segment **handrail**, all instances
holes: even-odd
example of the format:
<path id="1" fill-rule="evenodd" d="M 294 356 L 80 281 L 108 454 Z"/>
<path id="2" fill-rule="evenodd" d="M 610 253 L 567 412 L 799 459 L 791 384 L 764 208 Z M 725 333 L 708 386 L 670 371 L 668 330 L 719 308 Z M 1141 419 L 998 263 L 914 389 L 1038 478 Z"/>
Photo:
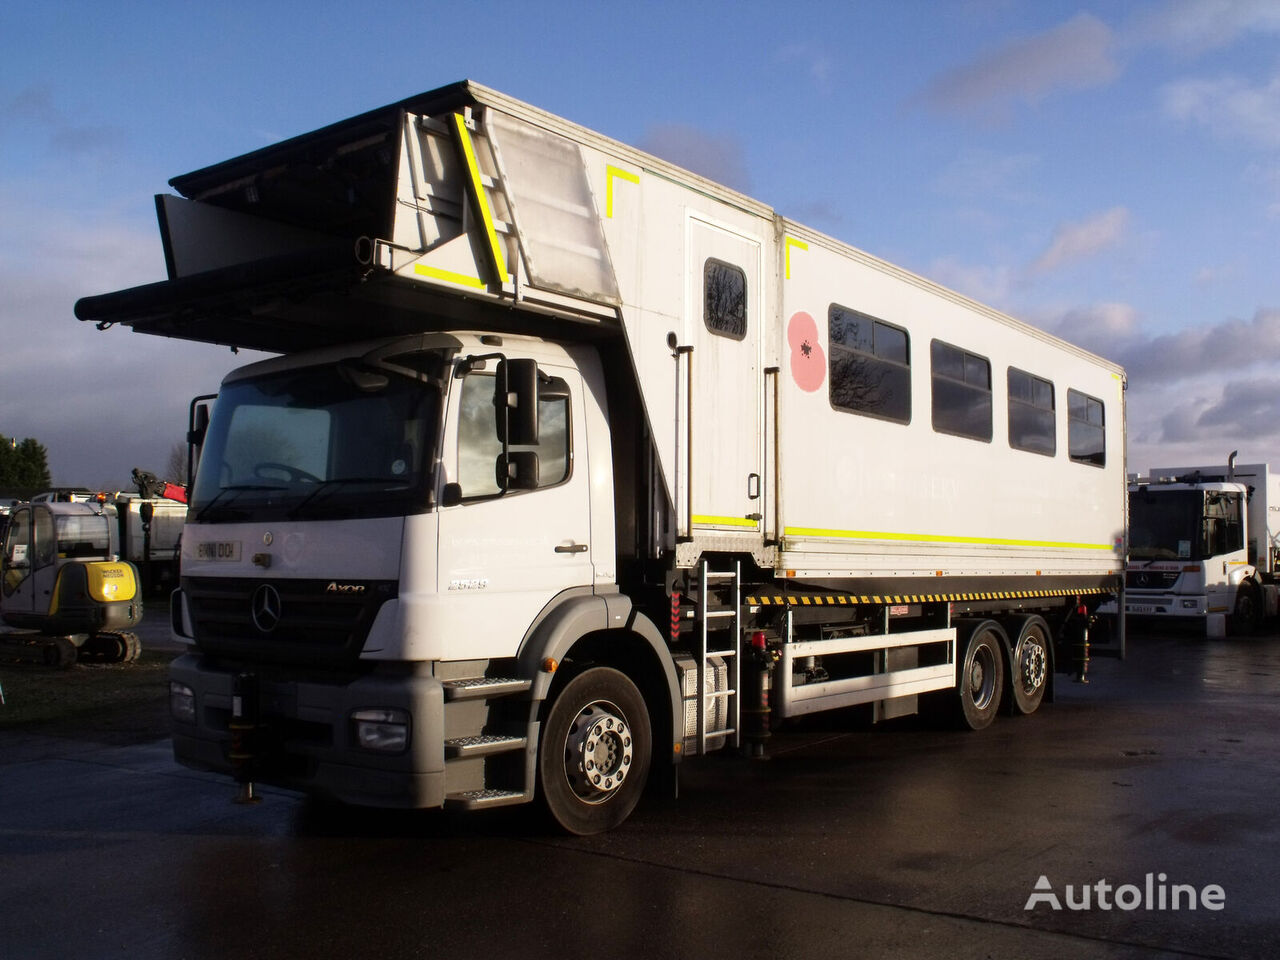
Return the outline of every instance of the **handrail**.
<path id="1" fill-rule="evenodd" d="M 693 538 L 693 511 L 692 498 L 693 494 L 692 473 L 693 427 L 692 354 L 694 349 L 693 345 L 675 346 L 675 355 L 678 364 L 680 355 L 686 356 L 686 475 L 685 532 L 682 537 L 677 530 L 677 542 L 690 542 Z M 679 377 L 677 370 L 677 391 Z M 677 451 L 677 465 L 679 460 Z"/>
<path id="2" fill-rule="evenodd" d="M 780 514 L 781 507 L 780 480 L 780 367 L 767 367 L 764 371 L 766 383 L 771 376 L 773 381 L 772 398 L 772 450 L 766 449 L 766 464 L 772 454 L 772 473 L 766 475 L 766 484 L 770 486 L 773 502 L 772 520 L 774 535 L 769 537 L 767 520 L 762 526 L 767 546 L 777 546 L 781 544 L 781 534 L 782 528 Z M 766 422 L 765 436 L 767 449 L 769 445 L 770 433 L 769 426 Z M 768 412 L 766 408 L 766 421 L 768 417 Z"/>

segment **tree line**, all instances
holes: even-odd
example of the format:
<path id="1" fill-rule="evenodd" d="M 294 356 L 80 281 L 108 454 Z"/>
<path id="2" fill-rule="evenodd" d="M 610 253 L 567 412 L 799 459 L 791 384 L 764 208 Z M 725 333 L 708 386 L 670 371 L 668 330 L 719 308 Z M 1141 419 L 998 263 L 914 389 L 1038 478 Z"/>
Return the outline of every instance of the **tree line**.
<path id="1" fill-rule="evenodd" d="M 18 439 L 0 435 L 0 492 L 10 496 L 26 497 L 47 489 L 52 485 L 48 464 L 46 448 L 33 438 Z"/>

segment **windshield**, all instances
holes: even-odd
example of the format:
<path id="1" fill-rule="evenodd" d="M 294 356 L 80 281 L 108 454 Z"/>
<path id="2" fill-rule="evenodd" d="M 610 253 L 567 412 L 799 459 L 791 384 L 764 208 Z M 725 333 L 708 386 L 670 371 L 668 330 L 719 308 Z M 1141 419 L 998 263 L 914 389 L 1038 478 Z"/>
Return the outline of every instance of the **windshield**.
<path id="1" fill-rule="evenodd" d="M 110 553 L 110 538 L 109 519 L 104 515 L 72 515 L 56 517 L 56 535 L 58 556 L 66 558 L 91 557 L 103 557 Z"/>
<path id="2" fill-rule="evenodd" d="M 1130 558 L 1136 560 L 1201 560 L 1243 548 L 1240 519 L 1240 495 L 1236 493 L 1193 490 L 1154 491 L 1144 488 L 1130 493 Z"/>
<path id="3" fill-rule="evenodd" d="M 416 354 L 399 369 L 382 364 L 347 362 L 270 374 L 228 385 L 218 397 L 203 448 L 189 514 L 197 522 L 242 522 L 246 520 L 394 516 L 425 511 L 439 427 L 439 374 L 446 360 L 439 351 Z"/>

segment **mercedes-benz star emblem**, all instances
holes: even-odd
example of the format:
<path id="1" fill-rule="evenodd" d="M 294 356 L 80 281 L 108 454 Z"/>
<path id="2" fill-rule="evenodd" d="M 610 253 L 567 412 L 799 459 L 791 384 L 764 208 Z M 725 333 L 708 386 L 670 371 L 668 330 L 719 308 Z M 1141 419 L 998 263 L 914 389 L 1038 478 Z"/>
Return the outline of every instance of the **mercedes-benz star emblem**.
<path id="1" fill-rule="evenodd" d="M 282 602 L 278 591 L 271 584 L 261 584 L 254 593 L 251 600 L 251 610 L 253 622 L 259 631 L 263 633 L 270 633 L 276 628 L 280 621 L 282 612 Z"/>

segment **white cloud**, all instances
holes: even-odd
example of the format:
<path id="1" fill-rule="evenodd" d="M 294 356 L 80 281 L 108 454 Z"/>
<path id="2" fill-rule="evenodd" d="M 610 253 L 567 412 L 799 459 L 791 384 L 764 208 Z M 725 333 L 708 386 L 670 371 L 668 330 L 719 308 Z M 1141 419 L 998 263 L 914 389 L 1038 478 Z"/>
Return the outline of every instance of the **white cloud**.
<path id="1" fill-rule="evenodd" d="M 1154 5 L 1138 22 L 1134 31 L 1137 42 L 1152 43 L 1193 54 L 1224 47 L 1248 33 L 1280 33 L 1280 6 L 1273 0 L 1166 0 Z"/>
<path id="2" fill-rule="evenodd" d="M 665 124 L 651 127 L 637 145 L 641 149 L 707 178 L 742 192 L 748 192 L 750 183 L 746 168 L 745 153 L 740 140 L 730 135 L 714 136 L 688 124 Z"/>
<path id="3" fill-rule="evenodd" d="M 931 263 L 927 271 L 929 277 L 940 284 L 979 302 L 994 305 L 1007 303 L 1013 281 L 1013 273 L 1008 267 L 964 264 L 953 258 L 939 258 Z"/>
<path id="4" fill-rule="evenodd" d="M 1141 329 L 1138 312 L 1132 305 L 1121 303 L 1102 303 L 1084 307 L 1072 308 L 1045 325 L 1056 335 L 1099 355 L 1123 364 L 1126 357 L 1148 341 Z"/>
<path id="5" fill-rule="evenodd" d="M 829 95 L 834 89 L 834 79 L 835 61 L 829 52 L 816 45 L 805 43 L 794 43 L 781 48 L 776 55 L 777 60 L 787 65 L 796 64 L 803 69 L 819 92 Z"/>
<path id="6" fill-rule="evenodd" d="M 1029 268 L 1032 273 L 1046 273 L 1065 264 L 1091 257 L 1122 242 L 1130 219 L 1129 211 L 1123 207 L 1114 207 L 1079 222 L 1063 224 L 1056 229 L 1049 247 Z"/>
<path id="7" fill-rule="evenodd" d="M 934 188 L 945 194 L 968 199 L 979 198 L 1009 202 L 1020 202 L 1027 199 L 1028 191 L 1023 184 L 1027 175 L 1040 164 L 1040 157 L 1031 153 L 1001 154 L 982 148 L 967 148 L 941 171 L 934 183 Z"/>
<path id="8" fill-rule="evenodd" d="M 1155 464 L 1224 462 L 1231 449 L 1239 449 L 1243 460 L 1251 462 L 1280 462 L 1280 310 L 1260 310 L 1249 320 L 1231 318 L 1171 334 L 1153 334 L 1143 328 L 1142 319 L 1134 307 L 1120 302 L 1071 309 L 1054 317 L 1041 319 L 1041 325 L 1056 335 L 1123 365 L 1129 386 L 1126 400 L 1129 470 L 1145 470 Z"/>
<path id="9" fill-rule="evenodd" d="M 27 195 L 15 186 L 0 184 L 0 206 L 7 214 L 0 222 L 0 246 L 8 252 L 0 261 L 0 333 L 5 337 L 5 375 L 0 380 L 0 434 L 34 438 L 46 446 L 54 482 L 63 485 L 125 485 L 133 466 L 162 472 L 172 446 L 184 440 L 187 406 L 192 394 L 214 391 L 225 372 L 259 355 L 233 355 L 225 348 L 133 334 L 124 328 L 101 332 L 73 317 L 76 299 L 164 278 L 164 266 L 157 228 L 139 218 L 130 221 L 111 210 L 81 208 L 71 211 L 49 206 L 46 198 Z"/>
<path id="10" fill-rule="evenodd" d="M 1015 103 L 1035 104 L 1057 91 L 1086 89 L 1108 84 L 1119 74 L 1119 68 L 1112 58 L 1114 39 L 1111 28 L 1089 13 L 1081 13 L 1051 30 L 1017 40 L 971 63 L 948 70 L 933 79 L 922 94 L 926 104 L 942 112 L 972 113 L 999 116 Z"/>
<path id="11" fill-rule="evenodd" d="M 1126 368 L 1132 387 L 1143 389 L 1203 377 L 1222 382 L 1226 373 L 1236 377 L 1246 372 L 1274 365 L 1280 370 L 1280 309 L 1260 309 L 1251 320 L 1228 318 L 1213 324 L 1202 324 L 1174 333 L 1152 335 L 1142 328 L 1138 312 L 1126 304 L 1105 304 L 1069 310 L 1043 323 L 1052 333 L 1120 363 Z"/>
<path id="12" fill-rule="evenodd" d="M 1166 85 L 1161 94 L 1163 112 L 1171 119 L 1204 127 L 1223 139 L 1240 140 L 1267 148 L 1280 147 L 1280 74 L 1259 85 L 1251 85 L 1242 79 L 1229 77 L 1211 80 L 1189 79 Z"/>

